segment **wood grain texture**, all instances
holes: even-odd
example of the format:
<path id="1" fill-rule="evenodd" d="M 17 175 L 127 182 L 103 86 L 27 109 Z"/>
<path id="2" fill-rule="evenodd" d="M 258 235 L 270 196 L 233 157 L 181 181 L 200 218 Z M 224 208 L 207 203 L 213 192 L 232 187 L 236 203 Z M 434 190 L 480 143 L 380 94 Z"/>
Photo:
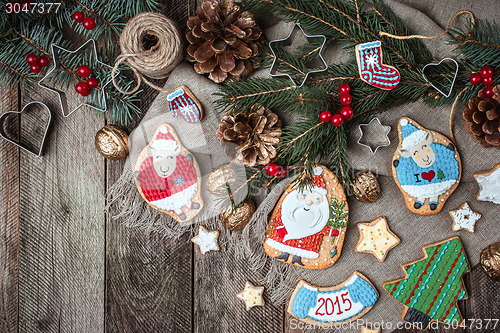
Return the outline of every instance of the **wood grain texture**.
<path id="1" fill-rule="evenodd" d="M 18 291 L 17 287 L 18 279 L 19 218 L 19 148 L 12 144 L 4 140 L 0 140 L 0 248 L 0 331 L 5 333 L 18 332 Z M 18 98 L 17 91 L 5 90 L 0 90 L 0 114 L 9 111 L 18 109 Z"/>
<path id="2" fill-rule="evenodd" d="M 19 231 L 20 235 L 19 262 L 19 331 L 24 332 L 100 332 L 104 330 L 104 284 L 105 232 L 104 162 L 95 149 L 93 139 L 97 131 L 104 123 L 103 119 L 95 116 L 94 110 L 79 110 L 68 118 L 63 118 L 55 96 L 33 87 L 27 87 L 30 96 L 23 99 L 23 105 L 32 100 L 47 102 L 53 115 L 52 130 L 49 134 L 45 156 L 39 158 L 25 152 L 20 154 L 20 182 L 21 186 Z"/>

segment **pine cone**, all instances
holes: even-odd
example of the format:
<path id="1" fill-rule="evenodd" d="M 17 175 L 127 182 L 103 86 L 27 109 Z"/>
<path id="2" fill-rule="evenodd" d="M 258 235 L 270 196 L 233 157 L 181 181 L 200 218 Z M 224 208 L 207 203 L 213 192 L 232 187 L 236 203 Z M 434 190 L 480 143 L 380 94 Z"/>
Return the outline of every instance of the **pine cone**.
<path id="1" fill-rule="evenodd" d="M 267 165 L 277 154 L 276 146 L 280 140 L 282 124 L 277 115 L 264 107 L 259 105 L 255 105 L 249 110 L 233 115 L 228 115 L 223 117 L 216 132 L 216 136 L 219 140 L 231 160 L 236 163 L 251 167 L 258 165 Z"/>
<path id="2" fill-rule="evenodd" d="M 478 92 L 478 97 L 475 97 L 469 100 L 463 113 L 463 117 L 465 121 L 464 127 L 465 131 L 471 134 L 472 139 L 479 142 L 483 148 L 490 148 L 492 147 L 500 150 L 500 85 L 497 85 L 494 89 L 494 96 L 490 99 L 483 96 L 483 89 Z"/>
<path id="3" fill-rule="evenodd" d="M 187 49 L 187 61 L 195 62 L 194 69 L 199 74 L 209 74 L 209 79 L 219 84 L 229 78 L 248 77 L 253 71 L 251 60 L 261 53 L 260 39 L 262 31 L 256 22 L 253 14 L 248 11 L 243 11 L 240 5 L 235 5 L 233 0 L 206 0 L 196 9 L 196 15 L 189 18 L 187 24 L 186 38 L 190 44 Z"/>

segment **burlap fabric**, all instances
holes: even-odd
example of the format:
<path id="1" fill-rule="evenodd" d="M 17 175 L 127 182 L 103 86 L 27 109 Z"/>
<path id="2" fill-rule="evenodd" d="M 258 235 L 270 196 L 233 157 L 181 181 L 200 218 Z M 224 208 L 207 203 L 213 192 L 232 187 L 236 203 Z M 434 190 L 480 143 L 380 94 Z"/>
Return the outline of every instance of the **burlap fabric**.
<path id="1" fill-rule="evenodd" d="M 172 90 L 180 85 L 187 85 L 202 103 L 205 110 L 205 117 L 200 124 L 192 125 L 179 118 L 175 119 L 170 115 L 165 92 L 159 95 L 136 130 L 131 135 L 131 152 L 121 178 L 109 193 L 110 203 L 121 206 L 121 215 L 130 226 L 140 227 L 162 233 L 166 237 L 176 237 L 185 232 L 194 232 L 193 224 L 203 224 L 211 228 L 221 230 L 222 250 L 231 252 L 241 259 L 241 264 L 251 269 L 253 282 L 266 284 L 266 293 L 275 304 L 285 302 L 298 281 L 302 279 L 319 286 L 335 285 L 343 281 L 355 270 L 362 272 L 370 279 L 379 291 L 380 297 L 376 305 L 363 319 L 372 322 L 391 322 L 394 328 L 401 319 L 402 306 L 382 289 L 382 282 L 405 275 L 400 265 L 423 257 L 421 246 L 456 235 L 460 236 L 472 265 L 478 264 L 480 250 L 488 244 L 500 240 L 500 231 L 497 223 L 500 206 L 490 203 L 476 201 L 478 187 L 472 175 L 474 171 L 489 169 L 500 160 L 500 152 L 483 149 L 464 132 L 461 114 L 464 106 L 459 106 L 455 119 L 455 133 L 463 167 L 462 182 L 454 194 L 450 197 L 441 213 L 431 216 L 417 216 L 406 209 L 402 196 L 393 179 L 390 163 L 398 142 L 396 130 L 398 119 L 402 116 L 409 116 L 425 127 L 449 135 L 448 126 L 449 106 L 432 109 L 419 102 L 411 103 L 384 113 L 379 117 L 382 123 L 393 127 L 390 133 L 391 146 L 379 149 L 373 156 L 368 149 L 357 144 L 358 132 L 352 133 L 349 144 L 349 154 L 354 170 L 369 169 L 377 175 L 382 187 L 382 194 L 375 204 L 363 204 L 349 197 L 350 221 L 342 254 L 338 262 L 329 269 L 314 272 L 284 264 L 268 258 L 263 251 L 262 245 L 269 215 L 282 192 L 289 182 L 285 182 L 274 189 L 270 195 L 258 198 L 259 207 L 250 224 L 241 232 L 231 233 L 222 228 L 217 218 L 219 210 L 215 199 L 204 190 L 203 195 L 206 206 L 202 214 L 192 223 L 179 224 L 163 214 L 158 214 L 141 199 L 133 183 L 132 172 L 137 156 L 149 141 L 159 124 L 166 121 L 175 128 L 183 143 L 198 159 L 204 178 L 214 168 L 228 161 L 214 134 L 218 126 L 220 115 L 213 109 L 218 86 L 192 70 L 192 65 L 183 63 L 174 70 L 165 85 L 166 89 Z M 477 17 L 492 20 L 499 14 L 499 9 L 486 0 L 472 2 L 465 0 L 444 1 L 400 0 L 385 0 L 406 23 L 411 33 L 431 35 L 441 32 L 455 12 L 462 10 L 472 10 Z M 390 252 L 385 262 L 379 263 L 372 255 L 353 252 L 359 235 L 355 224 L 372 220 L 382 215 L 387 216 L 391 230 L 400 237 L 401 243 Z M 469 202 L 472 208 L 483 215 L 476 226 L 476 231 L 473 235 L 465 231 L 453 232 L 451 228 L 452 224 L 448 211 L 459 207 L 465 201 Z M 436 61 L 453 55 L 452 46 L 446 45 L 444 37 L 425 41 Z M 355 62 L 353 50 L 349 53 L 334 50 L 325 55 L 328 63 Z M 264 31 L 269 40 L 286 36 L 292 26 L 279 22 Z M 294 121 L 293 116 L 281 110 L 275 110 L 286 124 Z M 267 76 L 267 71 L 260 71 L 254 75 Z M 348 332 L 360 332 L 357 328 L 342 330 Z M 461 18 L 457 24 L 463 24 L 465 20 Z M 235 292 L 242 287 L 234 285 Z"/>

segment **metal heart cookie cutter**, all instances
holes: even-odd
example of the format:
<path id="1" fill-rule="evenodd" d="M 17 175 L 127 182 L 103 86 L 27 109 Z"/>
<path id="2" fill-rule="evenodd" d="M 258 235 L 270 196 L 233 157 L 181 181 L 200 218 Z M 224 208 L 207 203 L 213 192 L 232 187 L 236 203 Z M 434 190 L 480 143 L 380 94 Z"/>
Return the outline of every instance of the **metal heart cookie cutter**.
<path id="1" fill-rule="evenodd" d="M 321 54 L 322 51 L 326 42 L 326 38 L 325 35 L 307 35 L 299 23 L 295 23 L 286 38 L 274 40 L 269 42 L 269 46 L 274 58 L 268 74 L 272 77 L 280 77 L 284 76 L 289 78 L 293 84 L 299 88 L 303 86 L 311 74 L 318 73 L 326 71 L 328 67 L 324 59 Z M 323 41 L 319 50 L 318 55 L 324 69 L 312 70 L 308 71 L 305 76 L 300 85 L 297 86 L 297 84 L 291 75 L 284 73 L 277 74 L 279 63 L 277 60 L 277 56 L 273 48 L 274 47 L 280 47 L 289 46 L 292 44 L 291 39 L 293 33 L 297 26 L 306 38 L 322 38 Z"/>
<path id="2" fill-rule="evenodd" d="M 28 152 L 38 157 L 42 155 L 44 146 L 52 118 L 51 113 L 47 105 L 41 102 L 35 101 L 27 104 L 23 107 L 21 111 L 10 111 L 6 112 L 0 116 L 0 137 Z M 16 126 L 15 133 L 7 134 L 6 129 L 9 127 L 5 125 L 8 117 L 15 115 L 19 115 L 19 126 Z M 34 126 L 31 128 L 27 127 L 34 123 L 38 123 L 42 120 L 39 114 L 33 115 L 29 113 L 37 110 L 36 106 L 46 114 L 46 125 L 42 127 L 40 126 Z M 20 139 L 16 140 L 11 137 L 17 134 Z M 23 119 L 23 113 L 25 118 L 29 118 L 26 123 Z"/>
<path id="3" fill-rule="evenodd" d="M 459 65 L 456 60 L 455 60 L 451 58 L 445 58 L 443 59 L 437 63 L 430 63 L 425 65 L 422 69 L 422 75 L 426 82 L 430 83 L 433 88 L 435 89 L 445 97 L 447 98 L 451 95 L 456 78 L 458 74 L 459 69 Z M 455 63 L 456 67 L 456 68 L 452 83 L 450 88 L 448 94 L 446 94 L 438 88 L 431 82 L 428 80 L 425 74 L 425 69 L 429 66 L 436 66 L 440 65 L 440 64 L 445 61 L 451 61 Z"/>

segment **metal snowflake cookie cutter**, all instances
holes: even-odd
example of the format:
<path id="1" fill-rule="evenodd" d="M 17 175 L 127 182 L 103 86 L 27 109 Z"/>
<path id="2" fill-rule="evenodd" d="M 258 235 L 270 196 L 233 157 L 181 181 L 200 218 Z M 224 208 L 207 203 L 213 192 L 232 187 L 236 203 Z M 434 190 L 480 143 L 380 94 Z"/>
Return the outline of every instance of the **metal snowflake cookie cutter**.
<path id="1" fill-rule="evenodd" d="M 97 49 L 95 39 L 90 39 L 73 51 L 68 50 L 55 44 L 51 44 L 51 50 L 53 61 L 53 66 L 38 83 L 39 86 L 43 88 L 58 94 L 63 117 L 68 117 L 73 113 L 82 107 L 86 106 L 104 113 L 107 112 L 107 105 L 105 93 L 105 87 L 112 81 L 111 78 L 102 82 L 106 82 L 99 88 L 94 88 L 100 96 L 96 100 L 101 101 L 102 105 L 101 106 L 91 103 L 89 103 L 87 97 L 83 103 L 79 103 L 76 107 L 69 111 L 67 93 L 68 89 L 62 89 L 57 87 L 57 85 L 49 85 L 47 81 L 53 76 L 56 76 L 58 70 L 66 70 L 60 62 L 60 52 L 63 52 L 71 54 L 78 54 L 81 52 L 86 50 L 86 48 L 91 47 L 91 55 L 96 58 L 92 60 L 97 64 L 100 65 L 99 69 L 108 68 L 111 73 L 112 67 L 100 61 L 97 56 Z"/>
<path id="2" fill-rule="evenodd" d="M 0 116 L 0 137 L 26 151 L 38 157 L 42 155 L 44 146 L 52 119 L 52 115 L 47 105 L 41 102 L 34 101 L 27 104 L 19 111 L 10 111 L 6 112 Z M 47 116 L 46 124 L 43 128 L 43 135 L 39 135 L 40 131 L 36 129 L 33 131 L 23 130 L 22 125 L 22 114 L 36 105 L 40 106 L 41 108 Z M 21 116 L 19 119 L 19 127 L 18 131 L 21 133 L 28 133 L 28 136 L 32 134 L 41 138 L 39 146 L 31 145 L 33 141 L 33 137 L 31 137 L 23 143 L 21 136 L 23 134 L 19 134 L 19 140 L 17 141 L 8 136 L 5 130 L 6 129 L 5 122 L 10 115 L 16 115 L 16 114 Z M 35 122 L 40 121 L 40 117 L 36 117 Z"/>
<path id="3" fill-rule="evenodd" d="M 357 143 L 362 146 L 368 147 L 373 155 L 375 154 L 379 148 L 389 146 L 391 142 L 388 136 L 391 130 L 391 126 L 381 124 L 381 123 L 378 117 L 373 117 L 369 123 L 365 124 L 359 124 L 358 127 L 360 134 Z M 385 140 L 376 142 L 376 145 L 373 145 L 368 142 L 363 140 L 364 133 L 363 132 L 362 127 L 370 128 L 376 126 L 378 129 L 379 134 L 383 133 Z M 374 123 L 375 120 L 378 124 Z"/>
<path id="4" fill-rule="evenodd" d="M 307 80 L 310 74 L 318 73 L 326 71 L 329 68 L 321 54 L 323 50 L 326 43 L 326 39 L 325 35 L 307 35 L 299 23 L 295 23 L 289 33 L 287 37 L 282 39 L 273 40 L 269 42 L 269 46 L 274 58 L 268 74 L 272 77 L 279 77 L 283 76 L 288 77 L 293 84 L 299 88 L 303 86 Z M 308 71 L 305 76 L 300 85 L 298 86 L 294 79 L 290 75 L 285 73 L 277 74 L 277 70 L 280 63 L 277 60 L 277 56 L 272 46 L 278 46 L 278 47 L 291 45 L 291 38 L 296 28 L 297 26 L 306 38 L 322 38 L 323 41 L 319 50 L 318 55 L 319 59 L 324 67 L 323 69 L 315 70 Z"/>
<path id="5" fill-rule="evenodd" d="M 457 61 L 451 58 L 443 58 L 442 60 L 437 63 L 430 63 L 425 65 L 422 69 L 422 76 L 426 82 L 430 83 L 433 88 L 435 89 L 445 97 L 447 98 L 451 95 L 456 78 L 458 74 L 459 69 L 459 65 Z M 429 66 L 436 66 L 440 65 L 440 64 L 445 61 L 451 61 L 455 63 L 456 67 L 456 68 L 453 80 L 449 90 L 448 94 L 446 94 L 438 88 L 431 82 L 428 80 L 425 74 L 425 69 Z"/>

